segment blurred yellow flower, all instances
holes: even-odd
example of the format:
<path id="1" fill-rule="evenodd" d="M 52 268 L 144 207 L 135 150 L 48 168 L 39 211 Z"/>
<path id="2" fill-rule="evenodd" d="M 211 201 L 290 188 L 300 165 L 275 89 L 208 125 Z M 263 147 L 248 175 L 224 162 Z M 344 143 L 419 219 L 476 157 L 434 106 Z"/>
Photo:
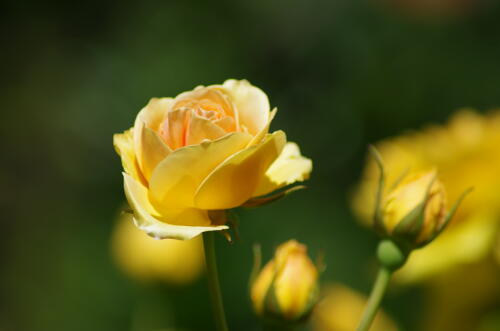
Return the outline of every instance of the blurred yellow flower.
<path id="1" fill-rule="evenodd" d="M 495 327 L 484 329 L 480 327 L 487 315 L 494 311 L 493 307 L 498 306 L 500 295 L 500 268 L 488 259 L 478 262 L 457 267 L 454 271 L 443 274 L 438 277 L 427 287 L 423 305 L 425 309 L 419 324 L 422 331 L 434 331 L 451 330 L 455 331 L 486 330 L 500 330 L 500 324 L 495 323 Z"/>
<path id="2" fill-rule="evenodd" d="M 124 170 L 124 185 L 126 196 L 133 211 L 136 225 L 147 233 L 158 238 L 190 239 L 205 231 L 213 231 L 227 229 L 224 210 L 240 206 L 252 198 L 267 194 L 291 183 L 307 179 L 312 168 L 312 161 L 301 156 L 297 144 L 287 143 L 284 131 L 267 132 L 277 109 L 271 111 L 267 95 L 263 91 L 244 80 L 227 80 L 222 85 L 200 86 L 191 91 L 182 93 L 174 98 L 152 99 L 138 114 L 133 128 L 123 133 L 114 135 L 114 146 L 121 157 Z M 275 160 L 280 160 L 278 165 L 273 166 Z M 280 158 L 283 151 L 288 153 Z"/>
<path id="3" fill-rule="evenodd" d="M 115 260 L 119 267 L 128 275 L 136 279 L 146 281 L 161 280 L 173 285 L 182 285 L 191 283 L 197 279 L 203 273 L 204 267 L 204 263 L 203 242 L 201 236 L 190 240 L 182 241 L 171 239 L 161 240 L 157 240 L 147 235 L 134 226 L 131 215 L 127 214 L 123 214 L 116 223 L 112 236 L 112 253 Z"/>
<path id="4" fill-rule="evenodd" d="M 468 263 L 481 259 L 490 253 L 500 225 L 500 158 L 500 112 L 493 112 L 485 116 L 476 113 L 470 110 L 461 110 L 452 117 L 446 126 L 431 126 L 421 131 L 408 133 L 401 136 L 385 140 L 375 145 L 383 158 L 386 170 L 388 187 L 402 174 L 407 171 L 421 171 L 436 166 L 440 174 L 440 179 L 446 188 L 449 201 L 455 201 L 467 187 L 473 186 L 475 190 L 464 201 L 447 229 L 431 244 L 424 249 L 413 252 L 408 262 L 396 275 L 400 281 L 417 281 L 434 275 L 459 264 Z M 378 171 L 375 162 L 371 160 L 365 170 L 361 183 L 353 195 L 352 206 L 358 217 L 368 225 L 372 219 Z"/>
<path id="5" fill-rule="evenodd" d="M 322 298 L 313 311 L 312 316 L 312 330 L 317 331 L 352 331 L 356 329 L 366 304 L 367 298 L 355 291 L 345 286 L 338 284 L 332 284 L 325 287 L 322 293 Z M 398 329 L 395 323 L 383 312 L 379 311 L 370 329 L 372 331 L 395 331 Z"/>
<path id="6" fill-rule="evenodd" d="M 266 264 L 257 276 L 251 287 L 251 297 L 255 311 L 258 315 L 265 316 L 291 321 L 296 321 L 308 314 L 316 301 L 318 293 L 318 271 L 316 267 L 307 255 L 307 247 L 294 240 L 289 240 L 278 247 L 272 260 Z"/>

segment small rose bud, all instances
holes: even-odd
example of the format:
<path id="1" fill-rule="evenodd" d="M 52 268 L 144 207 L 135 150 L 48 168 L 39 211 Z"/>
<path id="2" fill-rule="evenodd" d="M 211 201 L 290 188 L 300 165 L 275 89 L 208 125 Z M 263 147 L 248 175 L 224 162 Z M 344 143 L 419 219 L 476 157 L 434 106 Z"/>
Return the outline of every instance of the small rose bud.
<path id="1" fill-rule="evenodd" d="M 397 185 L 385 198 L 381 207 L 383 224 L 388 235 L 396 240 L 405 242 L 412 247 L 416 247 L 432 238 L 445 224 L 447 219 L 446 198 L 446 193 L 443 184 L 436 178 L 436 171 L 430 171 L 428 172 L 411 174 Z"/>
<path id="2" fill-rule="evenodd" d="M 294 240 L 291 240 L 280 245 L 277 249 L 275 253 L 274 259 L 267 263 L 264 267 L 258 274 L 251 285 L 251 297 L 255 311 L 259 316 L 281 321 L 294 322 L 306 318 L 317 300 L 318 296 L 318 269 L 310 259 L 307 254 L 307 247 Z"/>

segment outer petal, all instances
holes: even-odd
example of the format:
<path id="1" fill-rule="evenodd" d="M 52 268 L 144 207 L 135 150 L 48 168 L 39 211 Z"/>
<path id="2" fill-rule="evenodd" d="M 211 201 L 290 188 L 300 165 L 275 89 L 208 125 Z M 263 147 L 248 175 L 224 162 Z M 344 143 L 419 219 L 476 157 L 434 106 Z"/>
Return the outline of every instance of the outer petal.
<path id="1" fill-rule="evenodd" d="M 130 129 L 121 134 L 115 134 L 113 137 L 113 142 L 116 152 L 120 155 L 122 163 L 123 168 L 127 174 L 131 175 L 135 179 L 139 180 L 143 182 L 144 180 L 136 161 L 136 157 L 134 151 L 132 132 L 132 129 Z"/>
<path id="2" fill-rule="evenodd" d="M 266 125 L 255 135 L 250 143 L 249 142 L 249 147 L 260 143 L 264 137 L 268 134 L 271 123 L 275 116 L 277 112 L 277 108 L 274 108 L 269 115 L 269 117 Z"/>
<path id="3" fill-rule="evenodd" d="M 309 159 L 302 156 L 298 145 L 293 142 L 288 142 L 285 146 L 281 154 L 266 172 L 266 175 L 259 184 L 258 188 L 254 194 L 254 196 L 258 196 L 267 194 L 280 188 L 298 181 L 303 181 L 309 178 L 310 173 L 312 170 L 312 161 Z"/>
<path id="4" fill-rule="evenodd" d="M 143 136 L 142 131 L 144 127 L 150 128 L 154 131 L 158 131 L 159 126 L 164 116 L 168 111 L 173 102 L 173 98 L 152 98 L 149 102 L 138 114 L 136 118 L 133 130 L 134 147 L 136 152 L 137 160 L 142 170 L 143 168 L 142 145 L 142 138 Z"/>
<path id="5" fill-rule="evenodd" d="M 189 125 L 186 137 L 186 145 L 192 145 L 201 143 L 205 139 L 211 140 L 215 140 L 225 135 L 226 131 L 219 126 L 206 119 L 196 115 L 197 114 L 192 114 Z"/>
<path id="6" fill-rule="evenodd" d="M 268 135 L 261 144 L 245 149 L 230 157 L 217 167 L 203 182 L 197 190 L 194 201 L 197 208 L 210 210 L 213 209 L 227 209 L 239 206 L 251 197 L 257 187 L 259 182 L 269 167 L 276 159 L 280 154 L 286 142 L 286 137 L 283 131 L 277 131 L 272 134 Z"/>
<path id="7" fill-rule="evenodd" d="M 233 154 L 241 150 L 247 145 L 251 138 L 250 134 L 239 132 L 235 132 L 227 135 L 215 141 L 205 141 L 198 145 L 187 146 L 174 151 L 157 166 L 150 180 L 150 197 L 154 206 L 163 213 L 167 210 L 191 207 L 194 207 L 193 199 L 197 188 L 200 184 L 220 163 Z"/>
<path id="8" fill-rule="evenodd" d="M 145 187 L 126 173 L 124 173 L 124 189 L 129 203 L 134 212 L 134 221 L 139 228 L 147 233 L 151 236 L 160 239 L 164 239 L 168 238 L 185 240 L 193 238 L 203 232 L 210 231 L 215 231 L 227 229 L 228 227 L 224 225 L 218 226 L 195 226 L 175 225 L 166 223 L 159 220 L 158 213 L 150 203 L 148 199 L 148 193 Z M 198 223 L 203 223 L 210 224 L 210 219 L 208 219 L 207 213 L 202 211 L 195 212 L 191 212 L 179 215 L 184 218 L 184 221 L 194 224 Z M 187 217 L 193 218 L 187 221 Z"/>
<path id="9" fill-rule="evenodd" d="M 226 93 L 230 96 L 231 100 L 236 107 L 238 112 L 240 126 L 242 129 L 246 128 L 250 134 L 255 135 L 263 129 L 268 122 L 270 109 L 269 101 L 267 95 L 260 89 L 252 85 L 247 80 L 237 80 L 231 79 L 224 82 L 222 86 Z"/>
<path id="10" fill-rule="evenodd" d="M 147 180 L 149 180 L 155 167 L 166 157 L 172 152 L 170 148 L 165 144 L 156 132 L 149 128 L 145 127 L 141 131 L 142 137 L 141 142 L 142 146 L 141 150 L 142 160 L 142 167 L 143 173 Z"/>

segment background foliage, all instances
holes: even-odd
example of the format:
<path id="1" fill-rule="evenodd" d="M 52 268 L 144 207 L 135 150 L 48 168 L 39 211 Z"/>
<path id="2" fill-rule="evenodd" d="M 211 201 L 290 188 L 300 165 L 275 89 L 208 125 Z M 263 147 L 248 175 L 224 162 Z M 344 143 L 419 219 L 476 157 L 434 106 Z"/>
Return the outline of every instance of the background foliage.
<path id="1" fill-rule="evenodd" d="M 374 269 L 373 250 L 377 238 L 357 224 L 348 206 L 349 195 L 363 165 L 367 143 L 433 122 L 443 122 L 456 108 L 469 107 L 485 110 L 500 106 L 500 31 L 500 5 L 483 2 L 452 15 L 425 17 L 382 1 L 208 1 L 109 2 L 103 1 L 9 1 L 1 2 L 0 34 L 3 46 L 0 55 L 1 81 L 0 162 L 0 209 L 3 213 L 0 246 L 0 330 L 24 331 L 155 330 L 175 326 L 183 330 L 209 330 L 212 324 L 204 278 L 190 288 L 170 288 L 164 285 L 135 283 L 122 274 L 111 259 L 109 240 L 114 221 L 124 203 L 120 162 L 112 147 L 112 134 L 129 128 L 139 109 L 153 96 L 174 96 L 197 85 L 219 83 L 228 78 L 246 78 L 267 92 L 273 105 L 280 109 L 272 127 L 284 129 L 290 140 L 300 142 L 303 153 L 314 160 L 314 171 L 307 190 L 298 192 L 275 204 L 260 209 L 239 212 L 241 240 L 230 246 L 221 238 L 217 241 L 221 276 L 229 321 L 234 330 L 254 330 L 259 328 L 248 301 L 247 281 L 251 266 L 251 244 L 260 241 L 268 258 L 276 245 L 292 237 L 308 244 L 313 255 L 324 250 L 328 267 L 322 279 L 342 282 L 366 293 L 372 280 Z M 395 317 L 404 330 L 414 330 L 418 320 L 421 298 L 418 287 L 389 294 L 385 309 Z"/>

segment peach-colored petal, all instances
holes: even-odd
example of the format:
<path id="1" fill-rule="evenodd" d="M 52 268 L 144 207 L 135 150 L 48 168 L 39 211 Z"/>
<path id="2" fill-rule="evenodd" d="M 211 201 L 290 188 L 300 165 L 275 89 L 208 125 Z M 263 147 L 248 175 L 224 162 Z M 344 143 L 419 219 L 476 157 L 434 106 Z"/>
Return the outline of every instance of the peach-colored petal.
<path id="1" fill-rule="evenodd" d="M 237 124 L 235 122 L 235 118 L 227 116 L 215 121 L 212 122 L 223 129 L 224 131 L 229 132 L 235 131 L 235 129 L 237 126 Z"/>
<path id="2" fill-rule="evenodd" d="M 255 191 L 259 182 L 269 167 L 276 159 L 280 154 L 286 142 L 286 137 L 283 131 L 278 131 L 268 135 L 261 144 L 243 150 L 231 156 L 221 164 L 205 179 L 196 192 L 194 203 L 197 208 L 210 210 L 213 209 L 229 209 L 239 206 L 251 197 Z"/>
<path id="3" fill-rule="evenodd" d="M 211 121 L 194 114 L 193 114 L 189 122 L 189 125 L 187 129 L 186 140 L 186 145 L 191 145 L 198 144 L 207 139 L 210 140 L 215 140 L 225 135 L 227 133 L 222 128 L 215 124 Z"/>
<path id="4" fill-rule="evenodd" d="M 228 157 L 244 148 L 251 139 L 251 135 L 241 132 L 234 132 L 214 141 L 205 141 L 197 145 L 188 146 L 175 150 L 158 165 L 154 171 L 150 181 L 150 195 L 152 203 L 160 210 L 181 208 L 194 207 L 193 199 L 197 188 L 202 181 L 222 162 Z"/>
<path id="5" fill-rule="evenodd" d="M 128 202 L 134 213 L 134 221 L 137 227 L 144 231 L 154 238 L 161 239 L 169 238 L 174 239 L 188 240 L 206 231 L 217 231 L 229 228 L 224 225 L 214 226 L 210 226 L 211 222 L 206 211 L 197 210 L 191 209 L 185 212 L 180 213 L 172 220 L 177 223 L 192 224 L 196 226 L 182 225 L 174 225 L 159 220 L 159 214 L 149 201 L 147 188 L 124 172 L 124 187 Z M 199 226 L 199 224 L 205 224 L 208 226 Z"/>
<path id="6" fill-rule="evenodd" d="M 173 150 L 177 149 L 186 145 L 186 139 L 188 123 L 192 115 L 192 111 L 188 109 L 180 109 L 178 110 L 170 111 L 161 125 L 159 130 L 160 134 L 169 147 Z"/>
<path id="7" fill-rule="evenodd" d="M 224 82 L 222 86 L 224 90 L 230 97 L 237 110 L 239 119 L 239 124 L 242 131 L 246 130 L 253 135 L 255 135 L 263 129 L 268 122 L 270 111 L 269 101 L 267 95 L 260 89 L 252 85 L 247 80 L 237 80 L 231 79 Z"/>

